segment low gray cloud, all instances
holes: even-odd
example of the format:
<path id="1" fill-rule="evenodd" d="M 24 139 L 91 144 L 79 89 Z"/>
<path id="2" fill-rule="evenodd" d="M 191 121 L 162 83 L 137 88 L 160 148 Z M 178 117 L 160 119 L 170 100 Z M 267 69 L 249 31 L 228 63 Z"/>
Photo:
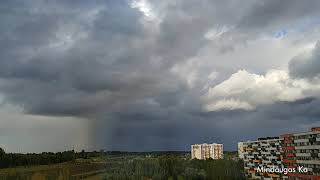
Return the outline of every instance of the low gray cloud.
<path id="1" fill-rule="evenodd" d="M 291 75 L 298 78 L 306 78 L 311 80 L 315 78 L 319 78 L 320 70 L 320 45 L 319 40 L 311 52 L 306 52 L 297 56 L 290 61 L 289 66 L 290 75 Z"/>
<path id="2" fill-rule="evenodd" d="M 281 1 L 273 0 L 264 0 L 262 1 L 255 1 L 246 15 L 245 14 L 240 22 L 240 26 L 245 29 L 249 30 L 270 28 L 288 28 L 292 23 L 299 22 L 300 20 L 314 16 L 318 16 L 319 12 L 316 7 L 320 7 L 320 2 L 316 0 L 312 0 L 307 3 L 302 2 L 298 0 L 285 0 Z"/>

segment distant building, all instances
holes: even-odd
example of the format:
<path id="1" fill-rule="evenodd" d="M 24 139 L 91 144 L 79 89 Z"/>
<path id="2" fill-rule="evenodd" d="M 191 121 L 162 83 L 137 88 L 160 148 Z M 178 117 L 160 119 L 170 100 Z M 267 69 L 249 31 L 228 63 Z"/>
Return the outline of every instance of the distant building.
<path id="1" fill-rule="evenodd" d="M 238 145 L 238 156 L 241 160 L 242 159 L 244 158 L 244 154 L 242 153 L 244 153 L 243 142 L 239 142 Z"/>
<path id="2" fill-rule="evenodd" d="M 285 168 L 293 168 L 302 167 L 306 168 L 307 172 L 301 172 L 297 171 L 294 173 L 288 173 L 289 180 L 312 179 L 320 179 L 320 127 L 316 128 L 312 128 L 311 131 L 307 132 L 291 134 L 285 134 L 280 136 L 281 138 L 283 162 Z"/>
<path id="3" fill-rule="evenodd" d="M 280 141 L 279 137 L 269 137 L 267 138 L 260 138 L 257 140 L 253 141 L 241 142 L 243 150 L 242 154 L 244 163 L 245 174 L 248 179 L 262 179 L 279 180 L 284 178 L 281 173 L 263 172 L 258 171 L 261 168 L 282 168 L 280 149 Z"/>
<path id="4" fill-rule="evenodd" d="M 208 144 L 204 143 L 206 144 L 199 144 L 191 145 L 191 151 L 192 159 L 199 159 L 203 160 L 211 158 L 214 159 L 222 159 L 223 157 L 223 144 L 218 144 L 214 143 L 212 144 Z"/>

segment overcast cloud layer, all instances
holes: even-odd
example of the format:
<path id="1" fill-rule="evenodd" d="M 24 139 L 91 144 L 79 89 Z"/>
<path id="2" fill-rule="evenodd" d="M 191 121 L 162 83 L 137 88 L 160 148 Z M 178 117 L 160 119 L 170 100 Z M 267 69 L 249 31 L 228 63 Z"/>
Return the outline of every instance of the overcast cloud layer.
<path id="1" fill-rule="evenodd" d="M 206 142 L 224 143 L 226 150 L 235 150 L 237 141 L 255 139 L 262 136 L 274 136 L 289 132 L 306 131 L 311 127 L 320 125 L 320 30 L 320 2 L 316 0 L 306 2 L 297 0 L 249 0 L 244 2 L 233 0 L 224 1 L 202 0 L 157 0 L 56 1 L 19 1 L 0 1 L 0 145 L 8 151 L 56 151 L 74 148 L 138 151 L 163 150 L 189 150 L 190 144 Z"/>

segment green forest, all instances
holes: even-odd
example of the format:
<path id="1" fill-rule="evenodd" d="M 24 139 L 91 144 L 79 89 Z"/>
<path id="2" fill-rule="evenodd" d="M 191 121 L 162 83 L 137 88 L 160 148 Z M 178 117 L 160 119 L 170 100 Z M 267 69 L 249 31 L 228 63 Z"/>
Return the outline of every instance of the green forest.
<path id="1" fill-rule="evenodd" d="M 13 153 L 5 153 L 0 147 L 0 179 L 9 180 L 18 179 L 27 180 L 50 179 L 85 179 L 128 180 L 191 180 L 238 180 L 245 179 L 243 168 L 243 162 L 237 159 L 237 153 L 233 152 L 225 153 L 224 159 L 216 160 L 211 159 L 203 160 L 192 160 L 189 152 L 145 152 L 141 153 L 121 152 L 114 151 L 110 152 L 98 151 L 90 152 L 80 151 L 82 152 L 68 151 L 54 153 L 50 152 L 46 152 L 38 154 L 32 153 L 25 154 Z"/>
<path id="2" fill-rule="evenodd" d="M 5 152 L 1 147 L 0 149 L 0 169 L 3 168 L 7 168 L 21 166 L 26 166 L 43 165 L 47 165 L 60 163 L 73 161 L 80 158 L 86 159 L 91 157 L 95 157 L 103 155 L 102 153 L 98 152 L 85 152 L 84 150 L 80 152 L 76 152 L 72 150 L 70 151 L 59 152 L 55 153 L 51 152 L 44 152 L 39 154 L 33 153 L 21 154 L 23 153 L 5 153 Z"/>
<path id="3" fill-rule="evenodd" d="M 191 180 L 196 179 L 202 180 L 206 179 L 221 180 L 236 180 L 245 179 L 243 171 L 243 166 L 241 161 L 229 159 L 213 160 L 214 159 L 202 160 L 192 160 L 183 156 L 175 155 L 163 155 L 156 157 L 132 157 L 122 158 L 114 161 L 110 166 L 103 178 L 106 179 L 114 179 L 118 180 L 125 179 L 137 179 L 172 180 Z"/>

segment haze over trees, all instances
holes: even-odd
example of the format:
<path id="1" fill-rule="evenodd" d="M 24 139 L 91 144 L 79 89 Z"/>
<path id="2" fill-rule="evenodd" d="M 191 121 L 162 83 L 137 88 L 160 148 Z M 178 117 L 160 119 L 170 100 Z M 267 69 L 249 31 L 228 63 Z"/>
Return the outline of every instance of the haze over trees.
<path id="1" fill-rule="evenodd" d="M 232 180 L 245 179 L 242 169 L 243 169 L 242 162 L 240 161 L 228 159 L 215 160 L 211 159 L 205 160 L 192 160 L 184 156 L 178 155 L 162 155 L 157 157 L 139 157 L 131 159 L 124 160 L 116 160 L 113 164 L 111 169 L 107 171 L 106 175 L 103 177 L 106 179 L 135 179 L 176 180 L 192 180 L 197 179 L 202 180 L 206 179 L 223 180 Z"/>
<path id="2" fill-rule="evenodd" d="M 44 152 L 39 154 L 33 153 L 22 154 L 20 153 L 5 153 L 5 152 L 1 147 L 0 150 L 0 168 L 5 168 L 21 166 L 26 166 L 43 165 L 47 165 L 61 163 L 65 162 L 74 161 L 75 159 L 82 158 L 87 159 L 85 158 L 95 157 L 100 155 L 99 152 L 87 152 L 83 151 L 79 152 L 76 152 L 72 150 L 68 151 L 54 153 L 52 152 Z"/>
<path id="3" fill-rule="evenodd" d="M 225 153 L 225 159 L 215 160 L 211 159 L 205 160 L 191 160 L 189 152 L 121 152 L 116 151 L 106 152 L 102 151 L 86 152 L 84 150 L 80 152 L 68 151 L 54 153 L 50 152 L 46 152 L 38 154 L 34 153 L 23 154 L 7 153 L 0 147 L 0 174 L 0 178 L 9 178 L 13 179 L 22 178 L 30 178 L 36 176 L 40 176 L 43 178 L 48 178 L 63 177 L 69 179 L 83 177 L 97 176 L 101 179 L 113 179 L 118 180 L 129 179 L 138 180 L 142 179 L 165 180 L 191 180 L 195 179 L 204 180 L 208 179 L 221 180 L 233 180 L 244 179 L 243 166 L 242 162 L 233 157 L 237 156 L 235 152 Z M 39 165 L 49 165 L 47 166 L 37 166 Z"/>

